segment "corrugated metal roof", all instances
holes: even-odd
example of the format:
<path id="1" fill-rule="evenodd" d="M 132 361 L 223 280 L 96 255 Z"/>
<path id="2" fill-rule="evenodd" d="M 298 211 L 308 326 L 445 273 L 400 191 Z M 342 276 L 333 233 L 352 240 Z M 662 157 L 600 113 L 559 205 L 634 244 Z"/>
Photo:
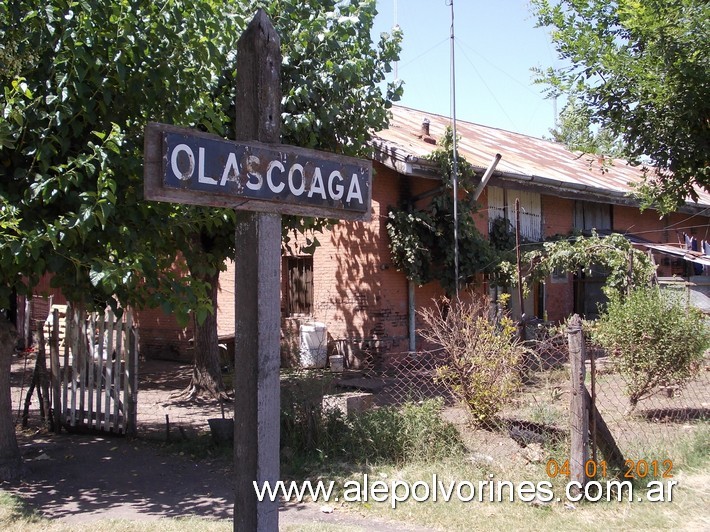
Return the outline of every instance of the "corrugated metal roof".
<path id="1" fill-rule="evenodd" d="M 706 266 L 710 266 L 710 256 L 708 256 L 696 251 L 688 250 L 669 244 L 661 244 L 643 243 L 642 245 L 648 248 L 652 249 L 661 253 L 674 256 L 679 257 L 685 260 Z"/>
<path id="2" fill-rule="evenodd" d="M 503 155 L 494 175 L 526 183 L 539 183 L 543 186 L 590 192 L 599 196 L 620 199 L 633 191 L 631 183 L 641 183 L 643 176 L 641 168 L 632 166 L 622 159 L 615 159 L 603 165 L 594 156 L 571 152 L 560 144 L 521 134 L 458 120 L 459 152 L 475 168 L 486 169 L 497 152 Z M 439 140 L 451 122 L 450 118 L 401 106 L 392 106 L 393 115 L 388 128 L 375 134 L 374 142 L 379 160 L 405 174 L 418 174 L 433 177 L 431 165 L 422 159 L 437 148 L 432 139 Z M 688 202 L 689 206 L 702 208 L 710 207 L 710 194 L 700 191 L 699 202 Z M 429 119 L 430 139 L 422 137 L 421 126 L 424 119 Z"/>

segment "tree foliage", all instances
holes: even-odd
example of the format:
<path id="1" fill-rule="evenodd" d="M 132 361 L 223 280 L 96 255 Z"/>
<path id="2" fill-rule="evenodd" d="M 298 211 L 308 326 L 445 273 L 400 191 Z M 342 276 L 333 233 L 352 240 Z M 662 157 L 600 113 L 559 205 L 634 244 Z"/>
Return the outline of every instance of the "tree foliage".
<path id="1" fill-rule="evenodd" d="M 524 283 L 528 284 L 534 281 L 543 281 L 555 272 L 576 273 L 580 271 L 591 274 L 593 266 L 599 266 L 605 269 L 608 273 L 605 283 L 602 289 L 607 297 L 622 296 L 634 288 L 648 286 L 655 273 L 655 267 L 647 255 L 634 247 L 623 235 L 616 233 L 606 236 L 600 236 L 595 232 L 589 237 L 578 235 L 567 238 L 544 242 L 541 248 L 524 253 L 523 261 L 527 269 L 524 276 Z M 517 279 L 515 264 L 504 262 L 499 265 L 501 276 L 515 283 Z"/>
<path id="2" fill-rule="evenodd" d="M 454 268 L 453 195 L 453 133 L 448 127 L 440 142 L 440 147 L 431 154 L 431 159 L 438 164 L 442 178 L 442 187 L 426 207 L 418 208 L 409 201 L 399 208 L 389 208 L 387 230 L 390 238 L 390 249 L 393 262 L 398 270 L 403 271 L 407 278 L 421 285 L 437 279 L 450 294 L 455 290 Z M 465 196 L 474 190 L 474 172 L 472 167 L 462 156 L 457 157 L 459 198 L 457 206 L 459 261 L 459 283 L 469 282 L 476 273 L 492 270 L 497 261 L 494 250 L 475 225 L 476 206 Z"/>
<path id="3" fill-rule="evenodd" d="M 374 45 L 370 36 L 376 12 L 374 0 L 263 1 L 165 0 L 157 3 L 146 0 L 21 0 L 0 4 L 0 252 L 0 296 L 4 301 L 13 288 L 26 293 L 46 271 L 70 300 L 100 307 L 119 302 L 136 306 L 158 305 L 186 324 L 191 310 L 200 324 L 215 309 L 213 281 L 228 257 L 235 257 L 235 211 L 143 201 L 142 185 L 143 128 L 149 120 L 197 128 L 227 137 L 233 133 L 239 110 L 235 109 L 236 42 L 258 7 L 267 9 L 282 40 L 282 118 L 284 142 L 351 154 L 364 154 L 369 132 L 385 127 L 388 107 L 402 92 L 398 82 L 381 89 L 384 76 L 399 53 L 400 34 L 384 35 Z M 302 232 L 313 231 L 325 221 L 287 218 L 286 227 Z"/>
<path id="4" fill-rule="evenodd" d="M 705 349 L 710 345 L 710 331 L 701 312 L 694 308 L 686 308 L 681 298 L 667 290 L 646 287 L 634 290 L 624 299 L 614 295 L 593 330 L 594 339 L 608 351 L 616 368 L 625 379 L 631 408 L 636 407 L 639 401 L 657 391 L 659 386 L 682 386 L 700 369 Z"/>
<path id="5" fill-rule="evenodd" d="M 685 197 L 698 198 L 694 185 L 710 191 L 710 46 L 710 4 L 704 0 L 670 0 L 643 2 L 636 0 L 533 0 L 532 4 L 539 26 L 551 27 L 551 36 L 564 66 L 541 73 L 540 80 L 549 84 L 551 93 L 575 93 L 581 107 L 587 110 L 592 121 L 623 141 L 626 156 L 634 163 L 653 165 L 653 171 L 647 171 L 645 185 L 638 190 L 647 205 L 654 203 L 667 212 L 685 201 Z"/>
<path id="6" fill-rule="evenodd" d="M 564 144 L 570 150 L 593 155 L 590 163 L 600 159 L 605 163 L 608 158 L 622 157 L 622 144 L 606 129 L 602 128 L 595 131 L 592 125 L 592 119 L 590 109 L 580 105 L 574 95 L 570 95 L 568 101 L 558 117 L 556 127 L 550 130 L 553 141 Z"/>
<path id="7" fill-rule="evenodd" d="M 3 298 L 15 284 L 25 291 L 47 270 L 70 299 L 100 304 L 117 299 L 139 305 L 161 304 L 186 319 L 188 310 L 211 312 L 208 286 L 200 286 L 199 275 L 223 267 L 225 257 L 234 256 L 234 211 L 143 202 L 142 191 L 142 130 L 148 120 L 191 126 L 229 137 L 237 118 L 234 106 L 235 42 L 258 6 L 268 9 L 282 38 L 284 54 L 283 85 L 284 141 L 348 153 L 362 153 L 369 130 L 385 127 L 389 102 L 401 93 L 400 85 L 390 84 L 384 95 L 378 86 L 399 50 L 399 35 L 385 36 L 374 46 L 370 34 L 375 14 L 375 1 L 357 2 L 275 0 L 256 2 L 109 0 L 84 1 L 66 0 L 20 0 L 0 5 L 0 86 L 0 171 L 2 279 Z M 188 279 L 174 266 L 176 250 L 187 258 L 195 277 Z M 291 226 L 304 231 L 315 226 L 312 221 L 290 220 Z M 212 242 L 209 251 L 201 243 Z"/>
<path id="8" fill-rule="evenodd" d="M 0 193 L 5 203 L 15 206 L 16 234 L 4 233 L 0 243 L 5 258 L 1 287 L 27 290 L 45 271 L 53 273 L 53 281 L 71 301 L 102 306 L 117 300 L 137 305 L 163 304 L 172 309 L 185 310 L 206 305 L 205 287 L 189 286 L 174 268 L 177 235 L 194 223 L 184 210 L 170 205 L 142 201 L 142 129 L 149 119 L 183 124 L 210 123 L 215 130 L 227 120 L 214 96 L 225 56 L 233 47 L 224 35 L 236 35 L 237 19 L 227 17 L 214 1 L 188 2 L 170 0 L 161 4 L 126 0 L 90 2 L 22 0 L 0 6 L 0 32 L 3 42 L 9 42 L 0 74 L 3 91 L 0 159 L 3 176 Z"/>

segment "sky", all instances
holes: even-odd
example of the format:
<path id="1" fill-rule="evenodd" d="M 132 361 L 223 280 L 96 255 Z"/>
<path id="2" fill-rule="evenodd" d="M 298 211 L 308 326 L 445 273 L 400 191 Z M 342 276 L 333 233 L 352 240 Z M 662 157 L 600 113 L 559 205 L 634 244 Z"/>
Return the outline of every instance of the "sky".
<path id="1" fill-rule="evenodd" d="M 456 87 L 456 119 L 538 137 L 550 136 L 549 131 L 554 125 L 554 101 L 544 98 L 542 85 L 533 84 L 532 67 L 557 66 L 556 54 L 545 28 L 536 28 L 528 0 L 454 0 L 454 56 Z M 378 13 L 372 35 L 389 32 L 396 22 L 403 31 L 402 51 L 397 67 L 397 77 L 404 82 L 404 97 L 398 103 L 413 108 L 447 116 L 451 116 L 451 8 L 446 0 L 377 0 Z M 387 80 L 395 79 L 394 71 Z"/>

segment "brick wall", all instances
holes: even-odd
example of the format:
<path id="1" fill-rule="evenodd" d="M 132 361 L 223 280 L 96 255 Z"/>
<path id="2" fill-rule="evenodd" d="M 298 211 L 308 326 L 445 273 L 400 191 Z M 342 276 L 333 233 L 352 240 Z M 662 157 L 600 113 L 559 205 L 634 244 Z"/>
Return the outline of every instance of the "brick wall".
<path id="1" fill-rule="evenodd" d="M 220 273 L 219 281 L 217 322 L 218 336 L 233 336 L 235 332 L 234 328 L 235 322 L 235 301 L 234 297 L 235 285 L 235 275 L 234 260 L 227 260 L 226 270 Z"/>
<path id="2" fill-rule="evenodd" d="M 319 238 L 321 245 L 314 254 L 314 319 L 327 324 L 329 337 L 334 340 L 358 347 L 366 340 L 371 342 L 377 350 L 405 350 L 407 346 L 407 285 L 404 276 L 395 270 L 390 260 L 386 227 L 388 207 L 397 205 L 400 197 L 402 184 L 398 176 L 382 166 L 377 165 L 373 181 L 372 219 L 369 223 L 353 222 L 336 224 L 331 231 Z"/>
<path id="3" fill-rule="evenodd" d="M 192 362 L 192 348 L 190 342 L 194 335 L 191 323 L 187 328 L 180 327 L 173 316 L 165 313 L 159 308 L 142 310 L 135 313 L 135 320 L 139 330 L 139 351 L 143 357 L 150 358 L 177 360 L 187 362 Z"/>
<path id="4" fill-rule="evenodd" d="M 544 195 L 541 198 L 541 203 L 543 222 L 543 237 L 548 238 L 558 235 L 567 235 L 573 229 L 574 221 L 574 200 Z M 573 288 L 572 275 L 568 274 L 561 278 L 548 279 L 545 284 L 545 296 L 544 307 L 547 313 L 547 319 L 551 321 L 560 321 L 566 319 L 573 311 Z"/>
<path id="5" fill-rule="evenodd" d="M 351 357 L 363 356 L 360 350 L 365 349 L 378 353 L 388 352 L 388 357 L 408 350 L 408 287 L 406 278 L 391 263 L 386 225 L 388 208 L 397 205 L 403 196 L 415 196 L 439 186 L 437 181 L 422 179 L 404 179 L 386 167 L 376 164 L 373 180 L 372 218 L 370 222 L 344 222 L 336 224 L 332 229 L 317 236 L 320 243 L 313 256 L 314 289 L 312 321 L 326 322 L 331 349 L 336 349 Z M 298 325 L 308 319 L 284 317 L 282 324 L 282 358 L 292 360 L 298 348 Z M 417 288 L 415 298 L 417 306 L 429 304 L 433 298 L 444 294 L 437 282 Z M 479 217 L 479 223 L 485 226 L 488 220 Z M 282 282 L 282 293 L 286 287 Z"/>

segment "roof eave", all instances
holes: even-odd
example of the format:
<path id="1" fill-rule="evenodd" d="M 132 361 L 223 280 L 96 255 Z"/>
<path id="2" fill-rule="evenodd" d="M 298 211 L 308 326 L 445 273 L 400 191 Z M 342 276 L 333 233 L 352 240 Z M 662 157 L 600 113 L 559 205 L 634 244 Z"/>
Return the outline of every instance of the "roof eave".
<path id="1" fill-rule="evenodd" d="M 566 182 L 537 175 L 529 175 L 496 170 L 488 184 L 505 188 L 515 188 L 537 192 L 564 198 L 607 203 L 635 207 L 640 207 L 640 201 L 636 198 L 623 191 L 613 190 L 576 183 Z M 377 161 L 399 173 L 406 176 L 437 180 L 442 180 L 437 167 L 432 161 L 408 153 L 401 147 L 382 139 L 374 138 L 372 142 L 373 150 L 373 160 Z M 696 214 L 710 207 L 706 205 L 687 203 L 679 208 L 677 212 L 689 214 Z M 476 174 L 483 174 L 487 168 L 474 166 Z"/>
<path id="2" fill-rule="evenodd" d="M 641 204 L 639 199 L 624 191 L 606 189 L 583 184 L 566 182 L 540 176 L 501 172 L 495 172 L 489 184 L 504 188 L 513 186 L 527 190 L 549 194 L 564 198 L 615 204 L 639 208 Z M 709 205 L 687 203 L 679 207 L 676 212 L 688 214 L 696 214 L 709 209 Z"/>
<path id="3" fill-rule="evenodd" d="M 403 175 L 428 179 L 442 180 L 436 164 L 429 160 L 406 153 L 403 149 L 391 143 L 376 138 L 371 141 L 373 148 L 373 160 L 379 162 L 388 167 Z"/>

